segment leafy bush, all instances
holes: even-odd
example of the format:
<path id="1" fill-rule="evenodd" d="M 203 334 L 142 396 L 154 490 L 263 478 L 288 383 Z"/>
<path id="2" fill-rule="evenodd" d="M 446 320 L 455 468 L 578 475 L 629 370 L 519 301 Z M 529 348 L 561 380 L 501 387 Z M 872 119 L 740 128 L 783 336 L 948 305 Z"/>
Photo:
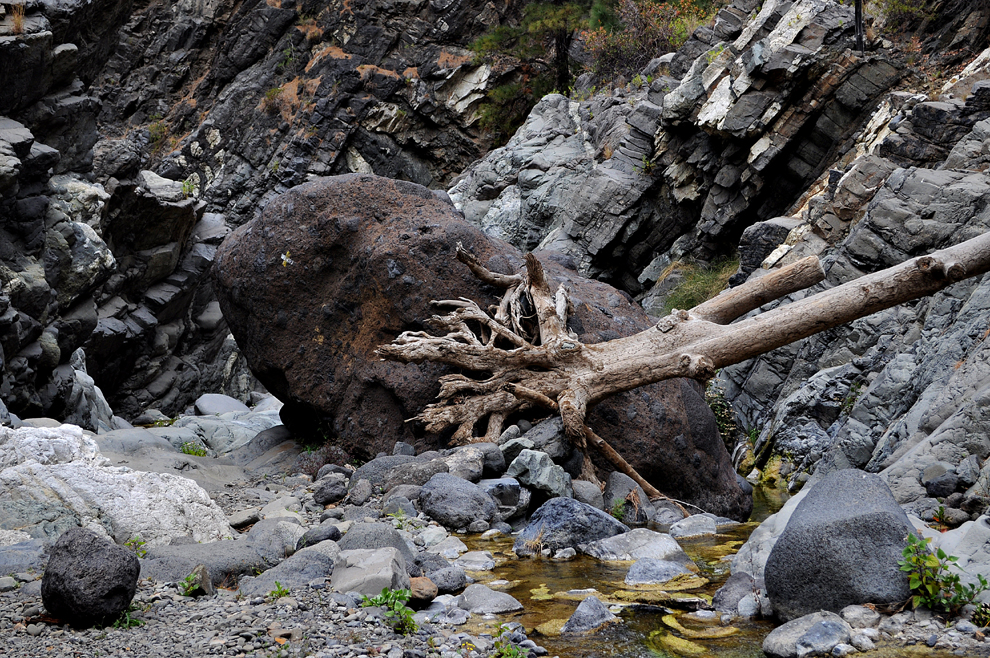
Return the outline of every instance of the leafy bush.
<path id="1" fill-rule="evenodd" d="M 739 263 L 738 259 L 716 260 L 711 266 L 703 268 L 680 262 L 673 263 L 662 276 L 666 276 L 675 271 L 680 271 L 685 279 L 669 293 L 665 302 L 665 313 L 669 314 L 674 309 L 687 310 L 715 296 L 724 289 L 732 275 L 738 270 Z"/>
<path id="2" fill-rule="evenodd" d="M 365 596 L 361 607 L 377 606 L 383 608 L 386 619 L 396 633 L 403 635 L 414 633 L 419 629 L 413 618 L 413 611 L 405 605 L 412 593 L 406 589 L 391 590 L 385 587 L 380 594 L 372 598 Z"/>
<path id="3" fill-rule="evenodd" d="M 168 135 L 168 126 L 161 120 L 155 120 L 148 127 L 151 150 L 156 152 L 162 148 L 167 141 L 166 138 Z"/>
<path id="4" fill-rule="evenodd" d="M 614 11 L 622 28 L 599 25 L 584 34 L 585 46 L 591 57 L 591 70 L 603 80 L 609 80 L 621 74 L 631 74 L 639 71 L 654 58 L 675 50 L 684 43 L 694 30 L 709 19 L 708 12 L 696 4 L 694 0 L 678 0 L 674 2 L 659 2 L 655 0 L 619 0 Z"/>
<path id="5" fill-rule="evenodd" d="M 525 658 L 529 655 L 527 651 L 512 643 L 509 637 L 512 634 L 507 624 L 500 624 L 497 633 L 494 638 L 492 658 Z"/>
<path id="6" fill-rule="evenodd" d="M 953 573 L 949 569 L 963 570 L 956 564 L 958 557 L 948 555 L 939 547 L 933 554 L 929 548 L 930 538 L 920 538 L 911 532 L 908 537 L 908 544 L 902 551 L 903 559 L 899 561 L 900 570 L 909 574 L 909 585 L 913 593 L 912 602 L 914 607 L 924 606 L 935 612 L 944 612 L 954 616 L 964 606 L 970 603 L 981 593 L 990 587 L 987 581 L 982 575 L 978 575 L 979 586 L 962 584 L 959 573 Z"/>
<path id="7" fill-rule="evenodd" d="M 614 498 L 612 502 L 610 513 L 614 518 L 621 522 L 625 519 L 625 500 L 620 498 Z"/>
<path id="8" fill-rule="evenodd" d="M 197 577 L 195 573 L 189 573 L 183 580 L 178 583 L 182 596 L 191 597 L 198 586 Z"/>

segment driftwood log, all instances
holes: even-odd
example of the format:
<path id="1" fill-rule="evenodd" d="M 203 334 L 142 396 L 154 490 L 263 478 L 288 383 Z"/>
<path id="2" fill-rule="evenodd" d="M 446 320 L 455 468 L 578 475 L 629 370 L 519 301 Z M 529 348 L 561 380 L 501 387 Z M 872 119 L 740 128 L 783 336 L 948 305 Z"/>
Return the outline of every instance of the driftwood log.
<path id="1" fill-rule="evenodd" d="M 597 483 L 587 450 L 590 443 L 618 469 L 636 480 L 651 498 L 664 497 L 585 423 L 589 407 L 612 395 L 673 377 L 693 378 L 704 383 L 722 368 L 903 302 L 933 294 L 954 282 L 990 271 L 990 237 L 990 232 L 962 243 L 849 282 L 729 325 L 732 321 L 770 301 L 818 283 L 826 276 L 817 258 L 810 257 L 732 289 L 688 311 L 675 310 L 652 327 L 634 335 L 596 344 L 582 344 L 566 326 L 571 307 L 565 287 L 553 290 L 538 259 L 528 253 L 525 271 L 510 276 L 489 271 L 458 244 L 457 257 L 482 281 L 506 291 L 499 305 L 485 311 L 469 299 L 434 301 L 436 306 L 454 309 L 445 315 L 432 317 L 427 325 L 444 335 L 407 331 L 377 350 L 382 358 L 406 362 L 436 361 L 476 375 L 452 374 L 441 377 L 439 401 L 426 407 L 418 417 L 432 433 L 454 426 L 453 444 L 497 440 L 509 416 L 539 407 L 560 414 L 569 439 L 585 455 L 581 477 Z"/>

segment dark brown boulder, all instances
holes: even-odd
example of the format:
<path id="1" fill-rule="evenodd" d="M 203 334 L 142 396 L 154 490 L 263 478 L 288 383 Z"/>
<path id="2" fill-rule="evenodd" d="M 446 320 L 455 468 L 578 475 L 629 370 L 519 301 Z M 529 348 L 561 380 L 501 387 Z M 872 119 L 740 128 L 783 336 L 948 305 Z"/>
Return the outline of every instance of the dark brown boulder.
<path id="1" fill-rule="evenodd" d="M 466 297 L 485 305 L 497 302 L 498 292 L 480 283 L 453 255 L 459 241 L 492 271 L 515 272 L 524 266 L 521 252 L 465 223 L 454 207 L 418 184 L 356 174 L 320 179 L 292 189 L 271 202 L 259 218 L 237 229 L 219 248 L 213 272 L 219 303 L 237 342 L 259 380 L 286 404 L 282 419 L 296 430 L 315 432 L 322 426 L 348 453 L 368 459 L 401 440 L 427 449 L 442 446 L 446 437 L 426 435 L 420 425 L 404 422 L 434 400 L 439 388 L 436 379 L 448 369 L 434 364 L 403 364 L 381 361 L 373 351 L 405 330 L 423 330 L 423 321 L 437 312 L 430 300 Z M 673 380 L 628 392 L 599 405 L 589 416 L 589 424 L 662 492 L 734 519 L 748 516 L 752 501 L 742 492 L 698 384 L 685 380 Z M 551 278 L 570 286 L 576 310 L 569 327 L 590 344 L 628 335 L 649 326 L 650 318 L 621 292 L 605 284 L 580 277 L 560 254 L 542 252 L 539 256 Z"/>

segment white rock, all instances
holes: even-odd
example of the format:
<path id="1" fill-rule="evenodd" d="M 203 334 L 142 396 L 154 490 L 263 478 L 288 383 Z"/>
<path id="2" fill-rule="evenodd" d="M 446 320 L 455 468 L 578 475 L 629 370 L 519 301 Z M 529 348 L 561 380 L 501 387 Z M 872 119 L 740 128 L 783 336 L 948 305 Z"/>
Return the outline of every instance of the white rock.
<path id="1" fill-rule="evenodd" d="M 0 429 L 0 498 L 15 501 L 56 502 L 78 514 L 84 526 L 108 526 L 115 541 L 122 543 L 138 534 L 150 546 L 168 543 L 173 537 L 191 535 L 195 541 L 209 541 L 232 537 L 231 529 L 223 512 L 193 480 L 174 475 L 133 471 L 123 467 L 113 467 L 98 451 L 96 443 L 77 426 L 63 425 L 57 428 Z"/>

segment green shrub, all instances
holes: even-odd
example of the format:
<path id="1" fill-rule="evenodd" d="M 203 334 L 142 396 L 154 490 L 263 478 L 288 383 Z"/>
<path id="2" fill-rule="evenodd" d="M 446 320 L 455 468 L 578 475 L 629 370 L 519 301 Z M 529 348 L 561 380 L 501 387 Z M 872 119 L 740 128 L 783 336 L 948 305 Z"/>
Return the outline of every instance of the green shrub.
<path id="1" fill-rule="evenodd" d="M 685 279 L 669 293 L 665 302 L 665 314 L 669 314 L 674 309 L 687 310 L 715 296 L 724 289 L 729 280 L 738 269 L 739 263 L 737 258 L 715 261 L 711 266 L 703 268 L 679 262 L 673 263 L 664 276 L 668 275 L 674 271 L 680 271 Z"/>
<path id="2" fill-rule="evenodd" d="M 625 505 L 626 501 L 624 499 L 614 498 L 612 502 L 610 513 L 614 518 L 621 522 L 625 519 Z"/>
<path id="3" fill-rule="evenodd" d="M 510 630 L 507 624 L 500 624 L 497 632 L 494 638 L 492 658 L 527 658 L 528 652 L 514 644 L 509 640 Z"/>
<path id="4" fill-rule="evenodd" d="M 380 594 L 372 598 L 365 596 L 361 607 L 377 606 L 383 608 L 386 619 L 396 633 L 403 635 L 414 633 L 419 629 L 413 618 L 413 611 L 404 604 L 409 600 L 411 593 L 408 589 L 391 590 L 385 587 Z"/>
<path id="5" fill-rule="evenodd" d="M 637 73 L 654 58 L 675 50 L 683 44 L 696 28 L 708 20 L 710 13 L 693 0 L 680 0 L 669 2 L 660 2 L 656 0 L 618 0 L 612 9 L 619 23 L 592 25 L 592 29 L 584 34 L 585 46 L 591 58 L 591 70 L 603 80 L 609 81 L 617 76 Z"/>
<path id="6" fill-rule="evenodd" d="M 207 456 L 207 450 L 195 442 L 189 441 L 181 444 L 180 451 L 184 454 L 195 456 Z"/>
<path id="7" fill-rule="evenodd" d="M 929 546 L 931 538 L 920 538 L 913 533 L 908 534 L 908 544 L 902 551 L 903 559 L 899 561 L 900 570 L 909 574 L 909 585 L 913 593 L 912 602 L 914 607 L 924 606 L 937 613 L 942 612 L 955 616 L 962 607 L 972 602 L 976 597 L 990 586 L 984 576 L 978 574 L 979 586 L 962 584 L 959 573 L 953 573 L 951 569 L 962 571 L 956 563 L 959 558 L 947 555 L 940 547 L 933 554 Z"/>
<path id="8" fill-rule="evenodd" d="M 182 596 L 190 597 L 197 588 L 198 586 L 197 577 L 195 573 L 189 573 L 183 580 L 179 582 L 179 586 Z"/>

